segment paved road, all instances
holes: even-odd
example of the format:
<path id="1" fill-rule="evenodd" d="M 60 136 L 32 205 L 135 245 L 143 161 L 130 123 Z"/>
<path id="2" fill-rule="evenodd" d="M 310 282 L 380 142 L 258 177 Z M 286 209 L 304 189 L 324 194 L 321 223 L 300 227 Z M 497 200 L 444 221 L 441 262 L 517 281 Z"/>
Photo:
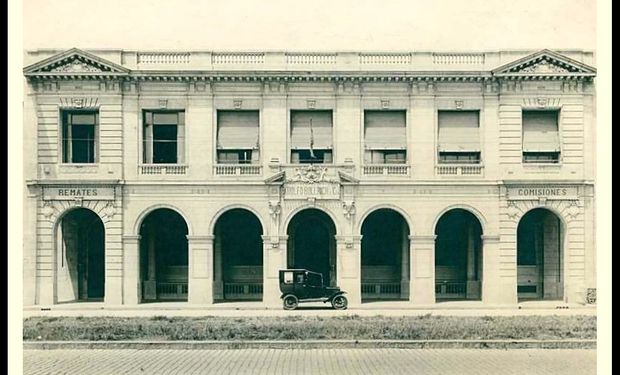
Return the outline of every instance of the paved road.
<path id="1" fill-rule="evenodd" d="M 596 350 L 561 350 L 519 349 L 515 350 L 435 349 L 297 349 L 286 350 L 268 349 L 212 350 L 122 350 L 103 349 L 99 350 L 24 350 L 24 374 L 30 375 L 75 374 L 83 375 L 168 374 L 188 375 L 193 374 L 322 374 L 365 374 L 425 374 L 491 375 L 508 374 L 520 375 L 539 374 L 543 375 L 556 374 L 567 375 L 596 374 Z"/>

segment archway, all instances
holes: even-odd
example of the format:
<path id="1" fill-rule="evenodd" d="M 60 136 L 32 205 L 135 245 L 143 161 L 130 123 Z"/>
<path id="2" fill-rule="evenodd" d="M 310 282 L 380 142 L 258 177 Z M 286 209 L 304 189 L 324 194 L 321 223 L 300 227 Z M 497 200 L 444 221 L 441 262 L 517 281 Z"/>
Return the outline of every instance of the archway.
<path id="1" fill-rule="evenodd" d="M 245 209 L 231 209 L 220 216 L 217 220 L 214 230 L 214 300 L 262 300 L 263 286 L 263 249 L 262 238 L 263 228 L 258 218 L 251 212 Z"/>
<path id="2" fill-rule="evenodd" d="M 481 288 L 483 263 L 482 258 L 482 227 L 477 217 L 469 211 L 460 208 L 450 210 L 443 214 L 437 223 L 435 230 L 436 237 L 435 248 L 435 291 L 437 301 L 458 299 L 475 300 L 481 299 Z"/>
<path id="3" fill-rule="evenodd" d="M 140 278 L 142 286 L 142 301 L 187 300 L 188 288 L 188 243 L 187 239 L 188 229 L 187 224 L 181 215 L 175 211 L 167 208 L 159 208 L 149 213 L 144 219 L 140 228 Z"/>
<path id="4" fill-rule="evenodd" d="M 56 302 L 103 300 L 105 291 L 105 229 L 101 218 L 91 210 L 84 208 L 76 208 L 65 214 L 61 219 L 57 228 L 57 245 Z"/>
<path id="5" fill-rule="evenodd" d="M 555 213 L 543 208 L 536 208 L 525 214 L 520 221 L 517 230 L 517 291 L 519 299 L 557 300 L 563 298 L 563 239 L 564 235 L 561 220 Z"/>
<path id="6" fill-rule="evenodd" d="M 409 296 L 409 228 L 406 221 L 401 214 L 391 209 L 378 209 L 365 218 L 361 230 L 361 289 L 363 301 L 376 300 L 393 300 L 402 299 L 407 300 Z"/>
<path id="7" fill-rule="evenodd" d="M 323 277 L 324 284 L 333 286 L 336 285 L 336 243 L 335 238 L 336 232 L 336 228 L 334 223 L 328 215 L 322 211 L 317 209 L 304 209 L 296 214 L 291 220 L 287 229 L 288 238 L 287 253 L 287 264 L 288 268 L 299 268 L 321 273 Z"/>

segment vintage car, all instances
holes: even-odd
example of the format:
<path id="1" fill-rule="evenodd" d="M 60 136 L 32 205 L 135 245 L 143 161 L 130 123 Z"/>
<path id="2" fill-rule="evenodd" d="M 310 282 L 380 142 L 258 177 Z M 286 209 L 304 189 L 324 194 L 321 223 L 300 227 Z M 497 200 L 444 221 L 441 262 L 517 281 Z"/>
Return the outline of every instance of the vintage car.
<path id="1" fill-rule="evenodd" d="M 346 292 L 337 287 L 328 287 L 323 285 L 323 274 L 314 272 L 304 269 L 287 269 L 279 271 L 280 290 L 282 293 L 281 298 L 283 301 L 283 308 L 286 310 L 293 310 L 302 302 L 330 302 L 333 308 L 339 310 L 343 310 L 347 308 L 348 301 L 344 295 Z"/>

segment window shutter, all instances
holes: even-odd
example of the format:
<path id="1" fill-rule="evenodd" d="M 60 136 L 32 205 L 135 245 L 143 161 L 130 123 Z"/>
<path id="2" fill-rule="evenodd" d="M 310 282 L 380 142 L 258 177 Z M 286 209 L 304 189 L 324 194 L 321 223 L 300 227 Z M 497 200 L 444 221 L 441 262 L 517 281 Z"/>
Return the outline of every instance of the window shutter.
<path id="1" fill-rule="evenodd" d="M 185 149 L 185 113 L 186 112 L 182 111 L 178 113 L 177 139 L 177 163 L 184 163 Z"/>
<path id="2" fill-rule="evenodd" d="M 439 111 L 438 116 L 439 131 L 438 142 L 439 151 L 451 152 L 468 151 L 480 151 L 479 118 L 479 111 Z"/>
<path id="3" fill-rule="evenodd" d="M 218 111 L 218 120 L 217 149 L 254 149 L 258 148 L 259 136 L 259 111 Z"/>
<path id="4" fill-rule="evenodd" d="M 366 149 L 406 149 L 406 115 L 405 111 L 366 111 L 364 115 L 365 131 L 365 145 Z"/>
<path id="5" fill-rule="evenodd" d="M 522 113 L 523 135 L 523 151 L 528 152 L 560 152 L 560 147 L 558 128 L 558 113 L 555 111 L 525 111 Z"/>
<path id="6" fill-rule="evenodd" d="M 312 137 L 314 138 L 313 149 L 332 149 L 332 111 L 291 111 L 291 148 L 296 149 L 309 149 L 311 136 L 310 125 L 312 119 Z"/>

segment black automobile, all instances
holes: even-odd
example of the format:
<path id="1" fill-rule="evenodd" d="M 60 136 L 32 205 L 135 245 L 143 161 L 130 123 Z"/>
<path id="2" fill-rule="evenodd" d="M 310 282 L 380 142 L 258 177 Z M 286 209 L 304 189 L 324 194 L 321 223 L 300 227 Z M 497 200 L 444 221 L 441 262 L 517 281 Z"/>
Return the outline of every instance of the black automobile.
<path id="1" fill-rule="evenodd" d="M 348 301 L 344 295 L 346 292 L 337 287 L 328 287 L 323 285 L 323 277 L 321 273 L 314 272 L 304 269 L 288 269 L 279 271 L 280 290 L 282 293 L 281 298 L 283 301 L 283 308 L 286 310 L 293 310 L 302 302 L 330 302 L 333 308 L 339 310 L 343 310 L 347 308 Z"/>

